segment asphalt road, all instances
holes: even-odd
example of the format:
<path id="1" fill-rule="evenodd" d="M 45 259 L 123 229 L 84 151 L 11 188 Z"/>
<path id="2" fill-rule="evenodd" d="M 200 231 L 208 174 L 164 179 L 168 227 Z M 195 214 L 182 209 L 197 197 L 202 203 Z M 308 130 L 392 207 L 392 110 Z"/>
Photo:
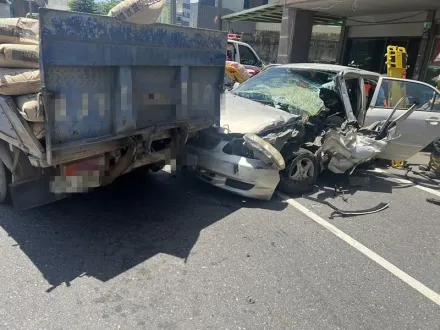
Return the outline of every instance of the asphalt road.
<path id="1" fill-rule="evenodd" d="M 107 188 L 25 212 L 16 212 L 6 205 L 0 208 L 0 329 L 336 329 L 440 329 L 440 306 L 431 299 L 440 293 L 440 207 L 425 202 L 427 197 L 440 197 L 419 187 L 405 185 L 388 174 L 402 175 L 401 171 L 387 169 L 385 173 L 366 173 L 357 175 L 351 184 L 334 175 L 324 176 L 313 196 L 326 200 L 344 209 L 370 208 L 381 202 L 390 202 L 389 208 L 379 213 L 361 216 L 329 219 L 331 208 L 302 197 L 292 199 L 314 213 L 306 215 L 293 205 L 278 197 L 269 202 L 247 200 L 221 191 L 189 177 L 173 178 L 164 172 L 144 177 L 128 175 Z M 314 216 L 334 226 L 415 280 L 417 285 L 411 286 L 399 272 L 390 270 L 315 221 Z M 340 184 L 348 190 L 342 195 L 334 196 L 334 183 Z M 429 297 L 423 287 L 433 290 L 434 296 Z"/>

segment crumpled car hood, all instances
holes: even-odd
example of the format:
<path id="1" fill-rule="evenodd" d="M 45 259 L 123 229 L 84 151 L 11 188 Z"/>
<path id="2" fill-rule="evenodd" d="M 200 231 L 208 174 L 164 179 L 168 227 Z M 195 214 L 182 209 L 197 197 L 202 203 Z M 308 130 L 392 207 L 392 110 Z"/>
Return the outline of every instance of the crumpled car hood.
<path id="1" fill-rule="evenodd" d="M 299 119 L 299 116 L 294 115 L 270 106 L 264 105 L 258 102 L 234 95 L 228 92 L 221 94 L 221 119 L 220 123 L 221 127 L 226 128 L 229 133 L 241 133 L 239 134 L 251 133 L 258 134 L 268 129 L 280 127 L 293 122 Z"/>

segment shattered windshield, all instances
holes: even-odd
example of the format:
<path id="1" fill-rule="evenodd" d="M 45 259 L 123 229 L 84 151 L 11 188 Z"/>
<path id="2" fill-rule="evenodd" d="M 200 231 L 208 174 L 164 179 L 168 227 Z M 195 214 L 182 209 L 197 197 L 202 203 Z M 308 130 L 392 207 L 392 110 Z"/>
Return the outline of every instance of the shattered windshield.
<path id="1" fill-rule="evenodd" d="M 323 101 L 319 97 L 319 89 L 324 85 L 329 88 L 332 88 L 334 78 L 337 73 L 326 71 L 318 70 L 281 67 L 274 67 L 269 70 L 264 71 L 244 83 L 232 91 L 233 94 L 281 109 L 297 115 L 315 115 L 323 105 Z"/>

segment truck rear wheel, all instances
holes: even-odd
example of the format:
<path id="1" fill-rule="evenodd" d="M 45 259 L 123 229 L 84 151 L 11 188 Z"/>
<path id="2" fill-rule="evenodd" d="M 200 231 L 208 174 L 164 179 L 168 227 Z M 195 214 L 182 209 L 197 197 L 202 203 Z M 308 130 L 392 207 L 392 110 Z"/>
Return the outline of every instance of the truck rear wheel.
<path id="1" fill-rule="evenodd" d="M 9 192 L 9 184 L 11 181 L 11 175 L 9 171 L 1 161 L 0 162 L 0 204 L 3 204 L 8 202 Z"/>

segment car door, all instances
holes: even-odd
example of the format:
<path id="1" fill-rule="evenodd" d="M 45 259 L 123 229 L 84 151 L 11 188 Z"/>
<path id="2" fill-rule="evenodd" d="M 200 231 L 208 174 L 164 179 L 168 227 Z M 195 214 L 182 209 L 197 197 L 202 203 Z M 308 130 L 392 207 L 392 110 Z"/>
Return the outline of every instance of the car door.
<path id="1" fill-rule="evenodd" d="M 228 42 L 227 45 L 227 60 L 237 62 L 239 62 L 239 58 L 236 46 L 236 44 L 231 42 Z"/>
<path id="2" fill-rule="evenodd" d="M 409 117 L 398 126 L 398 138 L 390 141 L 386 149 L 377 158 L 402 161 L 411 157 L 428 145 L 435 139 L 440 137 L 440 96 L 439 91 L 427 84 L 422 82 L 411 80 L 387 77 L 381 77 L 379 80 L 364 121 L 364 127 L 376 122 L 385 120 L 391 113 L 395 105 L 402 96 L 411 97 L 418 99 L 420 103 Z M 397 109 L 392 118 L 394 119 L 401 115 L 410 107 L 409 101 L 407 98 Z"/>
<path id="3" fill-rule="evenodd" d="M 260 65 L 260 61 L 258 57 L 250 47 L 246 45 L 240 44 L 238 44 L 238 48 L 240 61 L 240 64 L 259 67 Z"/>

